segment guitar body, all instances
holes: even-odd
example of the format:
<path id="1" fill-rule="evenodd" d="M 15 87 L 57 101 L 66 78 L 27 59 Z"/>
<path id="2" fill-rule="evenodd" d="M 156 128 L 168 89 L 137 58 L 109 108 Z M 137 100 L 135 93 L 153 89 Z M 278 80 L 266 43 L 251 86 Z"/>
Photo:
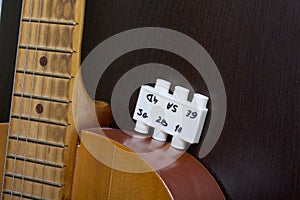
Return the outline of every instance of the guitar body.
<path id="1" fill-rule="evenodd" d="M 166 143 L 153 140 L 149 137 L 145 138 L 134 137 L 119 130 L 111 129 L 99 129 L 82 130 L 81 137 L 81 144 L 77 151 L 77 155 L 75 173 L 73 188 L 73 198 L 76 199 L 162 199 L 225 199 L 221 190 L 214 179 L 203 165 L 189 154 L 180 152 L 171 147 Z M 140 155 L 153 153 L 146 159 L 153 159 L 155 163 L 162 162 L 164 156 L 170 157 L 177 152 L 181 153 L 180 157 L 161 169 L 155 169 L 148 164 Z M 165 147 L 162 152 L 158 150 Z"/>
<path id="2" fill-rule="evenodd" d="M 229 199 L 299 199 L 299 123 L 299 92 L 299 39 L 299 10 L 296 1 L 261 0 L 253 1 L 198 1 L 188 0 L 176 2 L 164 0 L 154 2 L 145 0 L 122 1 L 116 0 L 90 0 L 86 2 L 81 62 L 83 61 L 96 46 L 110 37 L 127 30 L 143 27 L 163 27 L 183 33 L 199 42 L 211 56 L 217 65 L 224 82 L 227 98 L 227 115 L 220 139 L 211 152 L 205 157 L 199 156 L 203 145 L 193 145 L 188 151 L 206 166 L 221 186 L 225 195 Z M 115 60 L 104 73 L 98 84 L 97 98 L 110 103 L 114 88 L 123 75 L 135 67 L 147 63 L 161 63 L 177 70 L 190 82 L 195 91 L 211 97 L 203 77 L 184 59 L 169 52 L 151 49 L 143 49 L 127 53 Z M 1 96 L 0 117 L 1 122 L 9 122 L 9 116 L 15 61 L 15 54 L 18 49 L 17 43 L 22 0 L 3 0 L 0 34 L 0 52 L 1 56 L 0 91 Z M 109 172 L 113 170 L 102 164 L 82 142 L 79 148 L 75 144 L 74 159 L 75 163 L 74 180 L 69 180 L 67 185 L 77 189 L 68 192 L 78 199 L 87 196 L 93 198 L 107 197 L 108 193 L 100 192 L 100 185 L 110 189 L 110 184 L 99 181 L 101 172 L 96 169 L 105 169 Z M 6 127 L 1 125 L 0 151 L 1 165 L 4 161 L 5 143 L 7 136 Z M 159 185 L 166 188 L 160 191 L 170 191 L 165 196 L 176 197 L 167 180 L 163 180 Z M 155 181 L 163 177 L 160 170 L 153 172 Z M 46 0 L 49 2 L 83 2 L 79 0 Z M 130 111 L 134 106 L 135 92 L 130 100 Z M 133 184 L 134 191 L 141 191 L 141 184 Z M 114 140 L 126 149 L 135 150 L 125 145 L 122 141 Z M 79 54 L 75 63 L 80 64 Z M 130 118 L 121 118 L 125 123 Z M 190 181 L 187 185 L 198 184 Z M 130 187 L 127 181 L 123 186 Z M 213 106 L 209 107 L 218 110 L 218 107 Z M 35 6 L 35 17 L 38 12 Z M 46 12 L 51 9 L 41 9 Z M 71 199 L 70 195 L 63 197 Z M 129 81 L 135 82 L 135 78 Z M 4 170 L 2 164 L 0 170 Z M 217 94 L 216 90 L 211 92 Z"/>
<path id="3" fill-rule="evenodd" d="M 225 199 L 221 190 L 215 180 L 201 163 L 187 153 L 183 153 L 180 158 L 170 165 L 156 171 L 147 163 L 142 167 L 145 172 L 126 172 L 103 163 L 90 153 L 83 142 L 77 148 L 76 164 L 72 192 L 72 199 L 76 200 L 87 199 L 93 199 L 97 200 L 106 199 L 175 199 L 214 199 L 218 200 Z M 124 150 L 124 152 L 132 152 L 133 160 L 128 164 L 144 162 L 140 156 L 131 149 L 133 148 L 140 153 L 146 150 L 155 151 L 155 148 L 161 147 L 166 144 L 157 141 L 153 141 L 149 138 L 135 138 L 126 134 L 119 130 L 109 129 L 105 130 L 105 136 L 101 135 L 100 129 L 93 129 L 82 132 L 82 141 L 93 141 L 100 148 L 106 147 L 96 153 L 101 156 L 109 155 L 115 147 Z M 8 127 L 7 122 L 0 124 L 0 164 L 4 164 L 6 142 Z M 116 156 L 112 156 L 117 163 L 117 160 L 126 163 L 128 158 L 127 153 Z M 3 166 L 0 169 L 1 176 L 3 173 Z"/>
<path id="4" fill-rule="evenodd" d="M 110 166 L 103 163 L 97 159 L 91 154 L 82 142 L 77 151 L 75 174 L 73 185 L 73 190 L 72 199 L 115 199 L 171 199 L 171 195 L 161 179 L 155 171 L 152 171 L 149 166 L 149 172 L 145 173 L 131 173 L 119 171 L 114 169 Z M 131 151 L 127 148 L 119 143 L 111 142 L 102 136 L 86 132 L 82 132 L 82 140 L 89 140 L 88 138 L 98 142 L 94 143 L 100 147 L 106 146 L 104 151 L 99 151 L 98 154 L 107 155 L 113 158 L 112 153 L 113 145 L 116 145 L 126 151 Z M 141 160 L 138 156 L 135 156 L 136 161 Z M 126 158 L 123 156 L 122 160 L 126 163 Z"/>

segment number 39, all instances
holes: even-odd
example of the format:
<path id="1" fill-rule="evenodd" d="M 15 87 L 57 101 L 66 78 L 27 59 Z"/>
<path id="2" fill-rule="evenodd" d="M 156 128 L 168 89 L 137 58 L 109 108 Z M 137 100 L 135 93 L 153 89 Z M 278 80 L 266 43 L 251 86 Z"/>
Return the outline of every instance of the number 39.
<path id="1" fill-rule="evenodd" d="M 193 112 L 192 110 L 188 110 L 186 116 L 186 117 L 190 117 L 191 119 L 195 119 L 197 116 L 197 112 Z"/>

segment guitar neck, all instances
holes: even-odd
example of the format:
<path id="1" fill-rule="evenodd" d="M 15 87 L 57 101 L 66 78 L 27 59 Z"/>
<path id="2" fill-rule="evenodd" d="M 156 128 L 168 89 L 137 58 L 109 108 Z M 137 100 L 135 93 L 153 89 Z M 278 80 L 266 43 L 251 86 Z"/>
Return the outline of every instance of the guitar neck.
<path id="1" fill-rule="evenodd" d="M 19 39 L 11 111 L 6 157 L 1 199 L 13 199 L 21 197 L 25 199 L 70 199 L 76 146 L 78 138 L 74 125 L 71 109 L 72 102 L 73 78 L 76 74 L 80 64 L 81 37 L 83 28 L 84 0 L 24 0 L 21 18 Z"/>

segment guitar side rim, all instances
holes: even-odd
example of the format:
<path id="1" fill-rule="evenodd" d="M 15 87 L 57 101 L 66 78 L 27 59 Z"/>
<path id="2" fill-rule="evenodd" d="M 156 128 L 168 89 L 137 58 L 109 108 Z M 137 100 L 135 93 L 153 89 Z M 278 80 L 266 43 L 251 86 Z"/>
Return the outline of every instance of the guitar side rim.
<path id="1" fill-rule="evenodd" d="M 154 168 L 151 168 L 155 174 L 160 179 L 162 184 L 170 194 L 172 199 L 216 199 L 218 200 L 225 199 L 223 192 L 214 178 L 205 167 L 204 165 L 188 153 L 184 152 L 180 157 L 171 164 L 163 168 L 155 170 Z M 109 141 L 117 146 L 117 148 L 124 149 L 128 149 L 134 152 L 135 155 L 140 155 L 136 152 L 142 153 L 144 151 L 150 151 L 167 144 L 153 140 L 149 137 L 145 138 L 135 138 L 122 132 L 124 131 L 113 129 L 105 129 L 95 128 L 93 129 L 88 129 L 81 132 L 82 136 L 83 137 L 89 136 L 96 140 L 100 137 L 100 139 Z M 89 144 L 85 138 L 82 138 L 80 148 L 84 148 L 86 152 Z M 101 163 L 95 157 L 98 155 L 92 155 L 93 153 L 89 152 L 90 156 L 94 157 L 95 161 Z M 75 170 L 75 177 L 80 175 L 80 170 Z M 123 171 L 119 168 L 114 171 Z M 128 162 L 127 154 L 122 157 L 126 157 Z M 77 162 L 81 159 L 77 157 Z"/>

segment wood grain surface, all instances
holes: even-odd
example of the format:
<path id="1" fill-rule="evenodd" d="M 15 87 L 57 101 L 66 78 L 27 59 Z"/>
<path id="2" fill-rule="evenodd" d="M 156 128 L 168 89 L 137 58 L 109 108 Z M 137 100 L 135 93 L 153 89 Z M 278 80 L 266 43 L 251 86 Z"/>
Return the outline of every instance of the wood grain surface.
<path id="1" fill-rule="evenodd" d="M 300 195 L 299 124 L 300 78 L 300 48 L 300 15 L 298 2 L 293 0 L 265 0 L 243 1 L 237 0 L 225 1 L 221 0 L 203 1 L 184 0 L 176 1 L 165 0 L 157 1 L 135 0 L 130 1 L 106 0 L 88 0 L 87 6 L 82 54 L 83 60 L 93 48 L 107 38 L 119 32 L 138 27 L 152 26 L 170 28 L 183 33 L 193 38 L 207 50 L 217 65 L 224 81 L 227 97 L 227 114 L 224 128 L 220 140 L 210 154 L 201 160 L 219 182 L 228 199 L 298 199 Z M 98 99 L 110 101 L 112 90 L 118 79 L 131 68 L 138 65 L 151 62 L 157 62 L 171 66 L 187 77 L 195 90 L 209 96 L 205 83 L 192 66 L 183 59 L 169 52 L 148 49 L 135 51 L 122 56 L 114 61 L 99 82 L 98 87 L 99 92 Z M 20 1 L 16 0 L 4 0 L 3 5 L 0 39 L 1 71 L 0 75 L 1 121 L 7 121 L 9 111 L 14 62 L 14 56 L 16 48 Z M 200 147 L 196 145 L 189 150 L 196 156 Z"/>
<path id="2" fill-rule="evenodd" d="M 146 199 L 150 200 L 155 199 L 173 199 L 168 188 L 166 188 L 165 184 L 157 174 L 148 164 L 141 159 L 139 155 L 134 153 L 130 156 L 120 153 L 118 154 L 116 149 L 122 152 L 126 152 L 129 151 L 128 147 L 119 144 L 117 140 L 111 141 L 106 135 L 105 137 L 94 134 L 98 131 L 91 132 L 87 131 L 82 131 L 81 143 L 77 150 L 75 173 L 73 188 L 72 199 L 76 200 L 87 199 L 93 199 L 97 200 L 108 199 Z M 119 168 L 113 168 L 108 164 L 115 163 L 128 163 L 128 159 L 130 159 L 132 163 L 143 168 L 146 172 L 142 173 L 126 171 Z M 90 141 L 97 150 L 95 153 L 108 162 L 104 162 L 95 158 L 95 154 L 90 154 L 91 146 L 88 149 L 85 144 L 91 144 Z"/>
<path id="3" fill-rule="evenodd" d="M 3 174 L 5 158 L 6 148 L 7 135 L 8 129 L 8 123 L 0 123 L 0 175 L 1 181 L 3 178 Z M 2 186 L 0 189 L 0 192 L 2 192 Z"/>
<path id="4" fill-rule="evenodd" d="M 81 143 L 78 149 L 77 158 L 77 164 L 75 170 L 75 178 L 73 186 L 73 199 L 147 199 L 151 200 L 158 199 L 205 199 L 224 200 L 225 198 L 217 183 L 204 166 L 189 154 L 181 151 L 169 146 L 169 143 L 162 142 L 154 140 L 150 137 L 135 137 L 117 129 L 108 129 L 94 128 L 81 131 Z M 166 165 L 170 157 L 172 162 Z M 178 159 L 172 160 L 175 156 Z M 159 157 L 159 162 L 156 161 Z M 95 183 L 91 185 L 88 183 Z"/>
<path id="5" fill-rule="evenodd" d="M 72 94 L 74 82 L 68 74 L 59 75 L 52 73 L 44 74 L 40 69 L 42 65 L 43 69 L 51 68 L 57 55 L 52 52 L 58 52 L 58 57 L 72 58 L 72 62 L 63 62 L 67 59 L 58 59 L 63 64 L 55 63 L 61 67 L 73 69 L 64 69 L 68 72 L 73 72 L 78 70 L 80 66 L 81 56 L 80 52 L 81 46 L 85 5 L 85 1 L 62 1 L 58 0 L 44 1 L 36 1 L 24 0 L 23 14 L 21 18 L 18 51 L 17 71 L 15 75 L 13 98 L 11 106 L 11 116 L 10 120 L 12 129 L 10 129 L 6 159 L 6 168 L 3 186 L 3 199 L 14 198 L 20 195 L 26 198 L 67 199 L 71 199 L 71 190 L 76 150 L 78 139 L 78 135 L 75 127 L 72 112 Z M 37 121 L 45 127 L 46 123 L 57 126 L 59 130 L 55 136 L 48 140 L 48 128 L 44 129 L 47 135 L 44 141 L 39 136 L 39 125 L 37 125 Z M 28 49 L 34 50 L 37 54 L 27 57 Z M 27 131 L 34 131 L 29 135 L 34 136 L 34 132 L 38 133 L 36 137 L 30 138 Z M 26 56 L 22 55 L 24 48 Z M 31 121 L 35 121 L 33 126 L 31 126 Z M 31 66 L 28 70 L 26 64 Z M 39 69 L 35 71 L 37 64 Z M 22 125 L 27 124 L 25 129 Z M 51 59 L 49 64 L 47 59 Z M 49 50 L 51 55 L 48 57 Z"/>

